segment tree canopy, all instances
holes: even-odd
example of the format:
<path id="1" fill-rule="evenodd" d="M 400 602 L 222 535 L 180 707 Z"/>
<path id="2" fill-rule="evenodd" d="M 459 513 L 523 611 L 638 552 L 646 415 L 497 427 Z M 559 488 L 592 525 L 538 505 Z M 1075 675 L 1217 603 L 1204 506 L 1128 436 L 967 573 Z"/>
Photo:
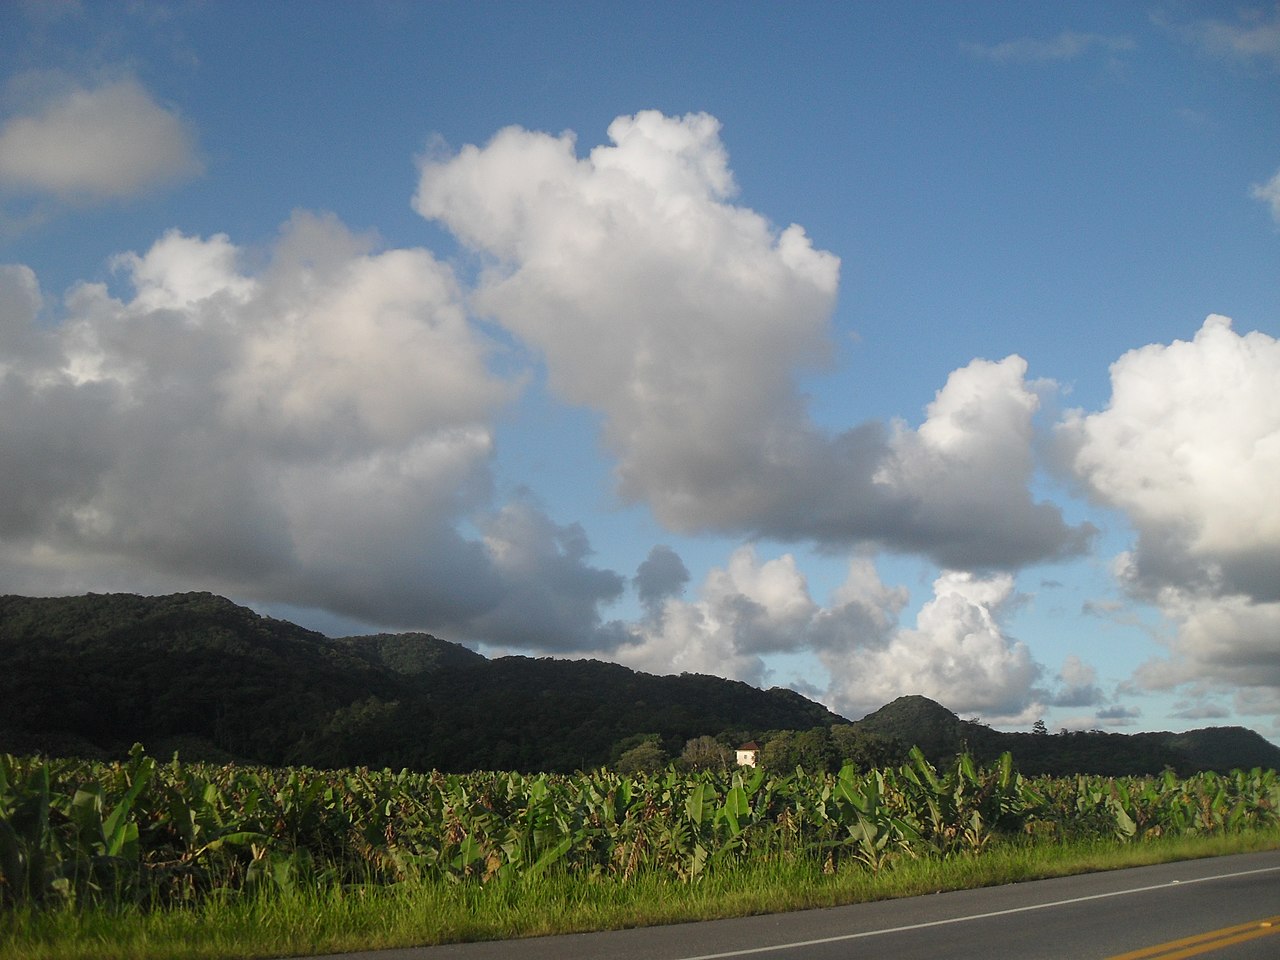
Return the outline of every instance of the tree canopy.
<path id="1" fill-rule="evenodd" d="M 853 723 L 788 689 L 760 690 L 743 683 L 704 675 L 651 676 L 612 663 L 507 657 L 490 660 L 466 648 L 422 633 L 331 639 L 282 620 L 269 619 L 207 592 L 165 596 L 97 595 L 62 598 L 0 597 L 0 751 L 93 757 L 123 756 L 135 741 L 157 755 L 179 750 L 184 758 L 337 767 L 362 765 L 462 771 L 481 769 L 563 772 L 625 763 L 644 770 L 676 760 L 690 769 L 723 768 L 734 761 L 732 747 L 753 739 L 762 744 L 760 763 L 771 769 L 835 770 L 848 761 L 861 769 L 901 764 L 914 744 L 934 763 L 947 763 L 962 751 L 985 763 L 1010 750 L 1024 774 L 1120 774 L 1280 766 L 1280 748 L 1239 726 L 1174 733 L 1005 733 L 965 720 L 925 697 L 904 697 Z"/>

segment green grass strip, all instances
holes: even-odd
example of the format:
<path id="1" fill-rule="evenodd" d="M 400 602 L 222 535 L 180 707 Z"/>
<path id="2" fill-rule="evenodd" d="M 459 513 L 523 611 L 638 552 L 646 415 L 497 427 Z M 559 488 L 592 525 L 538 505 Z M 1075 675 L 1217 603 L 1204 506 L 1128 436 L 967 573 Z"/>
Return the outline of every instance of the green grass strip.
<path id="1" fill-rule="evenodd" d="M 854 862 L 832 872 L 803 859 L 747 864 L 711 872 L 691 884 L 643 874 L 628 882 L 550 875 L 537 880 L 495 881 L 489 884 L 413 883 L 306 891 L 289 895 L 241 894 L 209 900 L 191 908 L 148 911 L 132 908 L 13 910 L 0 914 L 0 955 L 10 960 L 162 960 L 267 957 L 583 932 L 832 906 L 1189 859 L 1280 848 L 1280 830 L 1223 836 L 1182 837 L 1125 844 L 1110 841 L 997 843 L 983 853 L 942 860 L 901 858 L 877 874 Z"/>

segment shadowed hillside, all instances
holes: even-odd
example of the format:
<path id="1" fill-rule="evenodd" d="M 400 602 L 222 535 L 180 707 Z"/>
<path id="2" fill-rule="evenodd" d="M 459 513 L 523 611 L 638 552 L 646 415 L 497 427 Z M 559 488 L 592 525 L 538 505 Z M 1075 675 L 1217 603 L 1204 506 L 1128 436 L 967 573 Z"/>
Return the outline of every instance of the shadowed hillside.
<path id="1" fill-rule="evenodd" d="M 1239 726 L 1173 733 L 1002 733 L 958 716 L 924 696 L 903 697 L 853 724 L 789 689 L 760 690 L 743 683 L 705 675 L 653 676 L 607 662 L 505 657 L 490 660 L 462 646 L 420 633 L 330 639 L 285 621 L 270 619 L 208 592 L 166 596 L 98 595 L 63 598 L 0 597 L 0 751 L 92 756 L 122 755 L 135 740 L 160 756 L 177 749 L 187 759 L 446 770 L 497 769 L 567 771 L 604 765 L 618 758 L 620 746 L 648 741 L 675 757 L 689 739 L 711 735 L 727 747 L 750 737 L 763 741 L 762 761 L 780 767 L 899 763 L 914 744 L 938 764 L 965 750 L 984 761 L 1010 750 L 1022 772 L 1120 774 L 1280 765 L 1280 748 Z"/>
<path id="2" fill-rule="evenodd" d="M 762 691 L 742 683 L 706 676 L 655 677 L 609 663 L 508 657 L 490 660 L 461 646 L 423 634 L 383 635 L 332 640 L 287 622 L 266 618 L 211 593 L 166 596 L 98 595 L 63 598 L 0 597 L 0 750 L 117 756 L 138 740 L 158 754 L 175 747 L 186 757 L 332 766 L 365 765 L 451 770 L 490 769 L 569 770 L 609 763 L 617 742 L 639 734 L 655 734 L 675 753 L 691 737 L 728 731 L 810 727 L 843 722 L 841 717 L 789 690 Z"/>
<path id="3" fill-rule="evenodd" d="M 980 723 L 963 720 L 929 698 L 906 695 L 855 723 L 853 727 L 918 745 L 935 764 L 945 762 L 959 752 L 968 751 L 981 761 L 991 761 L 1008 750 L 1023 773 L 1063 775 L 1081 772 L 1106 775 L 1155 774 L 1169 767 L 1183 775 L 1201 770 L 1250 769 L 1254 767 L 1280 768 L 1280 748 L 1249 729 L 1238 727 L 1208 728 L 1178 733 L 1161 732 L 1125 734 L 1096 731 L 1076 731 L 1053 734 L 996 731 Z"/>

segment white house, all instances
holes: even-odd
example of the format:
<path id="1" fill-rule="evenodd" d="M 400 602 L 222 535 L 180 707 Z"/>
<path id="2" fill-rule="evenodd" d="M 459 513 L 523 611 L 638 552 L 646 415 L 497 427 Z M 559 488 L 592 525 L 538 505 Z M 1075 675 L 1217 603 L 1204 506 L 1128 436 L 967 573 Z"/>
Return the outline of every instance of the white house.
<path id="1" fill-rule="evenodd" d="M 749 766 L 753 767 L 757 765 L 761 748 L 759 744 L 753 740 L 746 743 L 738 747 L 736 753 L 736 760 L 738 765 L 743 766 Z"/>

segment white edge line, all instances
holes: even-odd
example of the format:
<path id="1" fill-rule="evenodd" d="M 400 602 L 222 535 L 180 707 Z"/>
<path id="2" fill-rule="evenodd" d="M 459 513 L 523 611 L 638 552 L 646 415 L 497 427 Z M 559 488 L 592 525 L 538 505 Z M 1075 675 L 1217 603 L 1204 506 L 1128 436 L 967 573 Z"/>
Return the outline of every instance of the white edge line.
<path id="1" fill-rule="evenodd" d="M 1043 903 L 972 915 L 948 918 L 889 928 L 878 929 L 815 939 L 681 958 L 677 960 L 717 960 L 821 945 L 991 918 L 1158 890 L 1176 885 L 1183 886 L 1198 883 L 1280 871 L 1280 867 L 1267 867 L 1232 873 L 1181 880 L 1057 901 Z"/>

